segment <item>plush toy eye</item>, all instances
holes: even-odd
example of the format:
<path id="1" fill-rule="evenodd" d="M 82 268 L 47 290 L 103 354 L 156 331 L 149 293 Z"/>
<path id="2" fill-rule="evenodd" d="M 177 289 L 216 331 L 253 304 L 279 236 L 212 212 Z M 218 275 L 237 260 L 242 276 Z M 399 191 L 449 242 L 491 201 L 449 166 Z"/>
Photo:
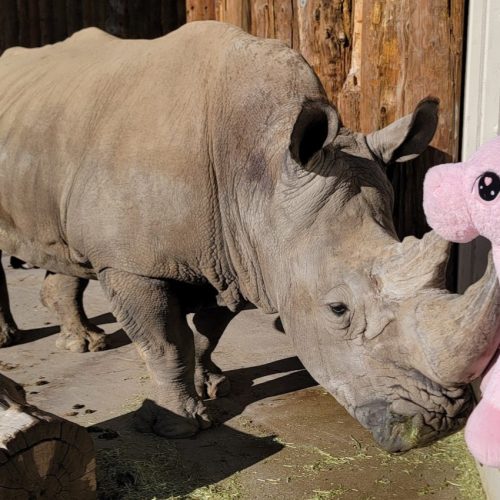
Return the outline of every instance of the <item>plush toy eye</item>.
<path id="1" fill-rule="evenodd" d="M 492 172 L 484 172 L 479 179 L 478 188 L 480 197 L 486 201 L 491 201 L 496 198 L 500 191 L 500 177 L 496 173 Z"/>

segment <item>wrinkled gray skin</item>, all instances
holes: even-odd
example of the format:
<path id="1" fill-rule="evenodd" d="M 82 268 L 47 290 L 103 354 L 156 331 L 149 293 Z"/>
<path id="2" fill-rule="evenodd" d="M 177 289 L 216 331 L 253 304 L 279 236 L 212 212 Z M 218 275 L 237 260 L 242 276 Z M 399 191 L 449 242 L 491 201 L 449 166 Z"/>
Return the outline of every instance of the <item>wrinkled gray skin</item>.
<path id="1" fill-rule="evenodd" d="M 146 361 L 157 393 L 136 415 L 139 429 L 170 437 L 188 436 L 211 424 L 200 395 L 216 396 L 228 391 L 227 381 L 209 357 L 225 327 L 237 310 L 249 301 L 266 312 L 278 312 L 306 368 L 390 451 L 407 450 L 459 429 L 471 408 L 471 395 L 465 384 L 480 373 L 496 348 L 499 322 L 494 304 L 499 299 L 493 270 L 461 297 L 441 290 L 449 246 L 432 233 L 422 240 L 397 241 L 391 218 L 392 191 L 382 165 L 420 155 L 433 136 L 437 122 L 437 103 L 431 99 L 421 102 L 414 113 L 367 137 L 343 128 L 318 79 L 302 57 L 279 42 L 255 38 L 235 28 L 215 22 L 192 23 L 163 38 L 150 41 L 116 39 L 92 28 L 52 47 L 8 50 L 0 60 L 0 249 L 57 274 L 49 275 L 42 296 L 66 325 L 60 345 L 74 350 L 99 349 L 102 336 L 87 324 L 80 306 L 85 279 L 98 278 L 119 321 Z M 2 316 L 0 330 L 6 344 L 14 332 L 2 273 L 0 279 Z M 196 312 L 190 325 L 185 317 L 189 312 Z"/>

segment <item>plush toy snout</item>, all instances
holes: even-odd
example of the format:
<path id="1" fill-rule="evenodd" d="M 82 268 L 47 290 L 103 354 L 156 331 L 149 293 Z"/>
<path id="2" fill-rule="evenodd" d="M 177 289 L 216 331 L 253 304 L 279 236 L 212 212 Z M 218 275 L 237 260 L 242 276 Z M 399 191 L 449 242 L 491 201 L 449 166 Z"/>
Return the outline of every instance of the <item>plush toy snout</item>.
<path id="1" fill-rule="evenodd" d="M 424 182 L 424 209 L 429 225 L 434 229 L 445 239 L 456 242 L 465 243 L 470 241 L 479 235 L 472 221 L 468 206 L 464 185 L 464 167 L 462 163 L 456 164 L 445 164 L 434 167 L 427 172 Z"/>

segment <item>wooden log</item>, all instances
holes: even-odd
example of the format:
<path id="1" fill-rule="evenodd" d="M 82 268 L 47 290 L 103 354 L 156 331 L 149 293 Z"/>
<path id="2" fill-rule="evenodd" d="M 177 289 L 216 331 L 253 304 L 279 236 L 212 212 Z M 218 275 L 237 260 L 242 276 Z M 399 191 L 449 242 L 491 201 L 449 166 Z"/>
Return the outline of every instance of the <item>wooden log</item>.
<path id="1" fill-rule="evenodd" d="M 68 499 L 90 500 L 96 498 L 95 457 L 92 439 L 83 427 L 27 404 L 23 388 L 7 377 L 0 375 L 0 499 L 5 500 L 27 500 L 35 498 L 44 498 L 57 500 Z"/>

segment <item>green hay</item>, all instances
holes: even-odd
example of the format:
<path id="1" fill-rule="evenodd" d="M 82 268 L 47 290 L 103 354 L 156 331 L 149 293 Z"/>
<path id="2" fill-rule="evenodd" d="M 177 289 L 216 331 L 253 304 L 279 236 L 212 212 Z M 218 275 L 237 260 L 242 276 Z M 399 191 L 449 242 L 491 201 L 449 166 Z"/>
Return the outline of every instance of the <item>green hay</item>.
<path id="1" fill-rule="evenodd" d="M 387 453 L 371 445 L 365 445 L 352 436 L 352 453 L 336 456 L 317 447 L 288 442 L 276 436 L 271 438 L 293 454 L 282 465 L 286 475 L 280 479 L 256 479 L 273 485 L 294 482 L 300 478 L 307 480 L 325 471 L 351 470 L 362 477 L 364 471 L 375 469 L 381 473 L 375 480 L 375 487 L 381 494 L 391 491 L 393 480 L 402 474 L 412 477 L 423 470 L 441 469 L 445 467 L 453 472 L 445 480 L 431 484 L 425 484 L 417 491 L 413 490 L 413 495 L 420 497 L 433 496 L 438 499 L 441 494 L 453 492 L 454 496 L 463 500 L 486 500 L 475 463 L 466 448 L 462 433 L 457 433 L 430 446 L 397 455 Z M 174 445 L 162 440 L 162 446 L 149 453 L 138 452 L 142 458 L 127 449 L 109 449 L 99 450 L 97 456 L 98 500 L 221 500 L 248 499 L 254 497 L 245 493 L 242 484 L 247 484 L 249 477 L 245 471 L 237 473 L 217 483 L 201 487 L 197 471 L 188 468 L 181 459 Z M 314 500 L 334 499 L 355 494 L 360 500 L 371 498 L 356 492 L 357 484 L 348 484 L 344 483 L 330 486 L 325 489 L 312 490 L 307 498 Z M 247 418 L 241 416 L 237 421 L 237 427 L 250 434 L 260 436 L 269 436 L 268 431 Z M 137 407 L 140 401 L 136 398 L 130 402 L 129 407 Z"/>
<path id="2" fill-rule="evenodd" d="M 309 499 L 311 500 L 328 500 L 337 498 L 341 497 L 346 493 L 356 491 L 352 489 L 346 488 L 341 485 L 337 487 L 327 491 L 321 490 L 313 490 L 314 496 Z"/>
<path id="3" fill-rule="evenodd" d="M 216 484 L 203 487 L 197 489 L 184 498 L 196 500 L 230 500 L 242 498 L 241 487 L 238 478 L 238 472 L 229 478 Z"/>
<path id="4" fill-rule="evenodd" d="M 474 461 L 467 449 L 462 431 L 442 440 L 428 447 L 414 450 L 403 454 L 390 454 L 378 449 L 373 449 L 372 455 L 367 453 L 357 440 L 357 451 L 351 455 L 341 456 L 335 456 L 316 447 L 306 447 L 310 451 L 319 455 L 319 459 L 310 464 L 303 465 L 303 469 L 315 473 L 327 470 L 338 470 L 344 467 L 356 468 L 362 473 L 364 465 L 369 465 L 370 459 L 375 459 L 380 470 L 398 474 L 402 472 L 410 476 L 414 475 L 419 467 L 423 466 L 427 469 L 441 468 L 445 465 L 452 468 L 455 473 L 454 477 L 436 485 L 426 485 L 417 492 L 418 496 L 434 495 L 451 487 L 458 489 L 460 496 L 463 500 L 487 500 L 482 487 L 479 474 Z M 341 492 L 342 488 L 319 492 L 323 496 L 314 496 L 315 500 L 340 496 L 348 491 L 356 491 L 351 488 Z M 383 488 L 390 488 L 391 480 L 384 476 L 374 481 Z"/>

